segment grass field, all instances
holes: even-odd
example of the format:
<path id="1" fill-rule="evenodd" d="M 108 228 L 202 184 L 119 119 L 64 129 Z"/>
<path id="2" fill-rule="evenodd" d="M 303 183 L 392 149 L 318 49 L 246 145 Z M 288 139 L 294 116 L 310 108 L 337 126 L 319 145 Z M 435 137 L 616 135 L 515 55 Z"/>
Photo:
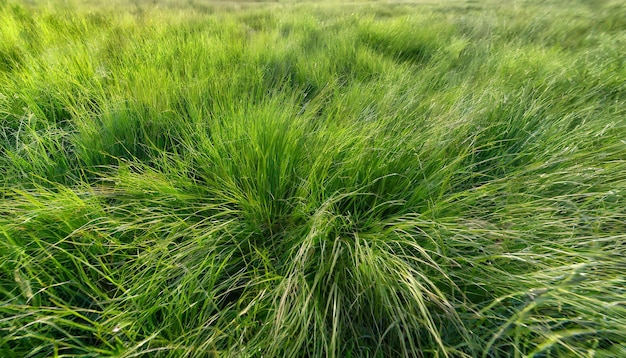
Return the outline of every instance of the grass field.
<path id="1" fill-rule="evenodd" d="M 0 357 L 626 357 L 626 5 L 620 1 L 475 1 L 229 2 L 156 0 L 51 2 L 0 0 Z"/>

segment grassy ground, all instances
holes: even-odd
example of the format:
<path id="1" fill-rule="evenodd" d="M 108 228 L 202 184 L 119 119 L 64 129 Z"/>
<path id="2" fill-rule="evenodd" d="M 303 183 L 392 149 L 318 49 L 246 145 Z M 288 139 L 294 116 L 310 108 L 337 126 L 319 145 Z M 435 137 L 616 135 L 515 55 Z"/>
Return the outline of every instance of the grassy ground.
<path id="1" fill-rule="evenodd" d="M 626 357 L 626 7 L 620 1 L 404 2 L 299 3 L 121 2 L 99 7 L 95 2 L 66 2 L 64 6 L 0 0 L 0 357 L 211 357 L 215 356 L 288 357 L 422 357 Z"/>

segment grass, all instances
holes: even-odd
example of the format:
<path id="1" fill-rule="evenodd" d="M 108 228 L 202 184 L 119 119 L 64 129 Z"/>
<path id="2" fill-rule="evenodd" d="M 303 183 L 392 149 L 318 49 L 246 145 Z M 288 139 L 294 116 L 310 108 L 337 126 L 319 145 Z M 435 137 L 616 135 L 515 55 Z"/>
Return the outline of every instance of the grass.
<path id="1" fill-rule="evenodd" d="M 6 357 L 208 357 L 219 356 L 358 357 L 614 357 L 626 355 L 626 66 L 626 7 L 619 1 L 416 2 L 274 3 L 171 1 L 125 3 L 64 2 L 61 7 L 43 3 L 0 0 L 0 319 L 0 355 Z"/>

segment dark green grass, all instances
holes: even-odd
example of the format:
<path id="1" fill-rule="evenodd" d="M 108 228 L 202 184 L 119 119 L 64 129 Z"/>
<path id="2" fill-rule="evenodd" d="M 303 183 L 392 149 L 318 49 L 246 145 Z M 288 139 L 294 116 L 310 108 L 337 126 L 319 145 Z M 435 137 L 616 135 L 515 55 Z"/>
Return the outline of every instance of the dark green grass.
<path id="1" fill-rule="evenodd" d="M 53 5 L 0 1 L 0 357 L 89 357 L 104 356 L 211 357 L 215 356 L 270 357 L 420 357 L 617 357 L 626 355 L 626 65 L 626 8 L 619 2 L 414 2 L 295 3 L 139 2 L 99 6 L 88 1 Z"/>

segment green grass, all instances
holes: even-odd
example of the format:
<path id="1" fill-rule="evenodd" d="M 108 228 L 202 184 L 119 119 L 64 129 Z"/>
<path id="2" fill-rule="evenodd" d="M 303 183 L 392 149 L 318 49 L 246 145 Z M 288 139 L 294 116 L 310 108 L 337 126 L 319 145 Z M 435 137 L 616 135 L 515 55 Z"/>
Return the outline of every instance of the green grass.
<path id="1" fill-rule="evenodd" d="M 626 7 L 619 1 L 579 1 L 329 2 L 120 2 L 66 1 L 64 5 L 0 0 L 0 357 L 318 357 L 626 357 L 626 20 Z"/>

